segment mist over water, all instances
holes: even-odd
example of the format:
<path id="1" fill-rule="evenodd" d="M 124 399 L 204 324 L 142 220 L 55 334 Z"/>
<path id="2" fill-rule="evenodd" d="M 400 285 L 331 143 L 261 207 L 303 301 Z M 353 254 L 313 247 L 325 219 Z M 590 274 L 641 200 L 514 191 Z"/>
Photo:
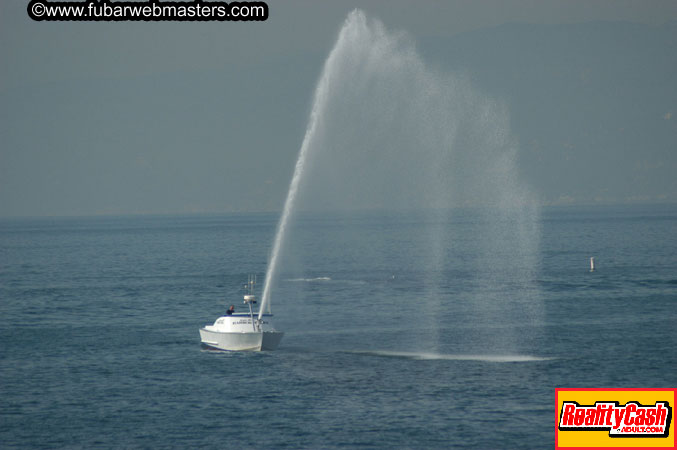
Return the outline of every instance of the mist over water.
<path id="1" fill-rule="evenodd" d="M 515 324 L 540 321 L 541 303 L 534 279 L 539 263 L 539 209 L 534 195 L 521 183 L 516 162 L 517 142 L 511 137 L 508 111 L 502 104 L 479 92 L 465 76 L 438 72 L 422 62 L 409 35 L 387 30 L 381 22 L 368 18 L 359 9 L 349 13 L 325 65 L 315 91 L 313 105 L 268 266 L 261 309 L 267 308 L 279 275 L 281 260 L 302 265 L 289 235 L 303 233 L 293 227 L 295 212 L 401 211 L 425 223 L 423 235 L 412 240 L 411 257 L 423 287 L 417 294 L 418 326 L 428 330 L 419 340 L 419 347 L 435 351 L 441 340 L 439 318 L 448 302 L 464 302 L 467 320 L 487 327 L 476 347 L 506 352 L 514 351 L 522 333 Z M 468 281 L 463 295 L 449 295 L 450 266 L 463 268 L 452 275 Z"/>

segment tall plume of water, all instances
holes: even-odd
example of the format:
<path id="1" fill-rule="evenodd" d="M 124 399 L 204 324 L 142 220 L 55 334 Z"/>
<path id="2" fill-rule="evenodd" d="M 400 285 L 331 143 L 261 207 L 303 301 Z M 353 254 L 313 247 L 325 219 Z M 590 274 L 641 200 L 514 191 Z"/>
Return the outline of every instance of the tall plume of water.
<path id="1" fill-rule="evenodd" d="M 277 276 L 279 260 L 287 230 L 295 204 L 308 153 L 312 145 L 318 126 L 319 117 L 325 109 L 327 100 L 327 92 L 331 74 L 333 69 L 337 44 L 327 60 L 319 82 L 315 91 L 313 105 L 307 127 L 296 164 L 289 190 L 285 202 L 282 215 L 277 230 L 265 279 L 261 305 L 258 318 L 261 319 L 264 312 L 270 312 L 270 295 L 273 281 Z"/>
<path id="2" fill-rule="evenodd" d="M 261 311 L 267 310 L 291 220 L 296 208 L 327 210 L 420 210 L 428 221 L 424 283 L 429 302 L 427 308 L 430 320 L 434 320 L 442 300 L 443 268 L 453 258 L 465 257 L 477 287 L 465 296 L 477 322 L 498 324 L 509 315 L 516 320 L 533 320 L 539 316 L 533 270 L 538 264 L 539 232 L 539 212 L 535 198 L 519 180 L 516 164 L 516 145 L 510 135 L 509 117 L 504 107 L 481 93 L 464 77 L 432 70 L 424 64 L 407 35 L 388 31 L 380 22 L 370 20 L 358 9 L 349 14 L 327 59 L 315 91 L 312 110 L 274 242 L 266 276 Z M 454 250 L 455 234 L 447 225 L 458 206 L 481 206 L 472 241 L 463 247 L 463 255 Z M 483 344 L 510 347 L 516 333 L 503 331 Z M 517 286 L 517 298 L 506 299 L 503 290 L 506 285 Z"/>

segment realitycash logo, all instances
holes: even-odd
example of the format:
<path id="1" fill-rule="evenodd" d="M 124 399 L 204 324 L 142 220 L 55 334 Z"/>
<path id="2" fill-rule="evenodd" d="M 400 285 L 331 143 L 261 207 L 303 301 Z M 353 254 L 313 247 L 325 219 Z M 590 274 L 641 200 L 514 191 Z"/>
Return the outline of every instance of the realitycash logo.
<path id="1" fill-rule="evenodd" d="M 568 389 L 560 388 L 556 390 L 557 413 L 556 448 L 590 448 L 601 447 L 650 448 L 675 448 L 673 413 L 676 389 Z"/>
<path id="2" fill-rule="evenodd" d="M 611 403 L 605 402 L 597 402 L 591 406 L 580 405 L 576 402 L 563 402 L 560 414 L 559 430 L 608 430 L 611 437 L 641 436 L 646 437 L 667 437 L 672 416 L 672 409 L 667 402 L 658 402 L 653 406 L 647 406 L 634 402 L 621 406 L 616 402 Z"/>

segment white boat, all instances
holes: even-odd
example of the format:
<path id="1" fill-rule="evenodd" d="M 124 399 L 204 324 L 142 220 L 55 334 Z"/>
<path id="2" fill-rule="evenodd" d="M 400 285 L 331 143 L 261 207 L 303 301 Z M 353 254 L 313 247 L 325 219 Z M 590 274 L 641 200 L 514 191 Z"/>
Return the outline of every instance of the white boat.
<path id="1" fill-rule="evenodd" d="M 257 300 L 254 295 L 255 277 L 250 276 L 247 287 L 248 292 L 244 297 L 244 302 L 248 307 L 248 312 L 241 313 L 235 312 L 217 318 L 213 325 L 206 325 L 199 330 L 202 344 L 210 348 L 231 351 L 264 351 L 277 349 L 284 333 L 274 329 L 271 322 L 273 313 L 255 313 L 253 307 Z"/>

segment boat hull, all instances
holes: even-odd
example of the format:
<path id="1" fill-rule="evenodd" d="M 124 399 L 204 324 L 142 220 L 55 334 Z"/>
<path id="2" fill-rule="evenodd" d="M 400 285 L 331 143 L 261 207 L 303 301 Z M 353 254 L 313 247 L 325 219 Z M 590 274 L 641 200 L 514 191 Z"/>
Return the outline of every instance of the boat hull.
<path id="1" fill-rule="evenodd" d="M 253 331 L 245 332 L 229 332 L 211 331 L 201 327 L 200 332 L 201 342 L 205 345 L 209 347 L 221 350 L 234 351 L 269 351 L 276 350 L 284 334 L 283 332 L 273 331 L 267 331 L 257 332 Z"/>

